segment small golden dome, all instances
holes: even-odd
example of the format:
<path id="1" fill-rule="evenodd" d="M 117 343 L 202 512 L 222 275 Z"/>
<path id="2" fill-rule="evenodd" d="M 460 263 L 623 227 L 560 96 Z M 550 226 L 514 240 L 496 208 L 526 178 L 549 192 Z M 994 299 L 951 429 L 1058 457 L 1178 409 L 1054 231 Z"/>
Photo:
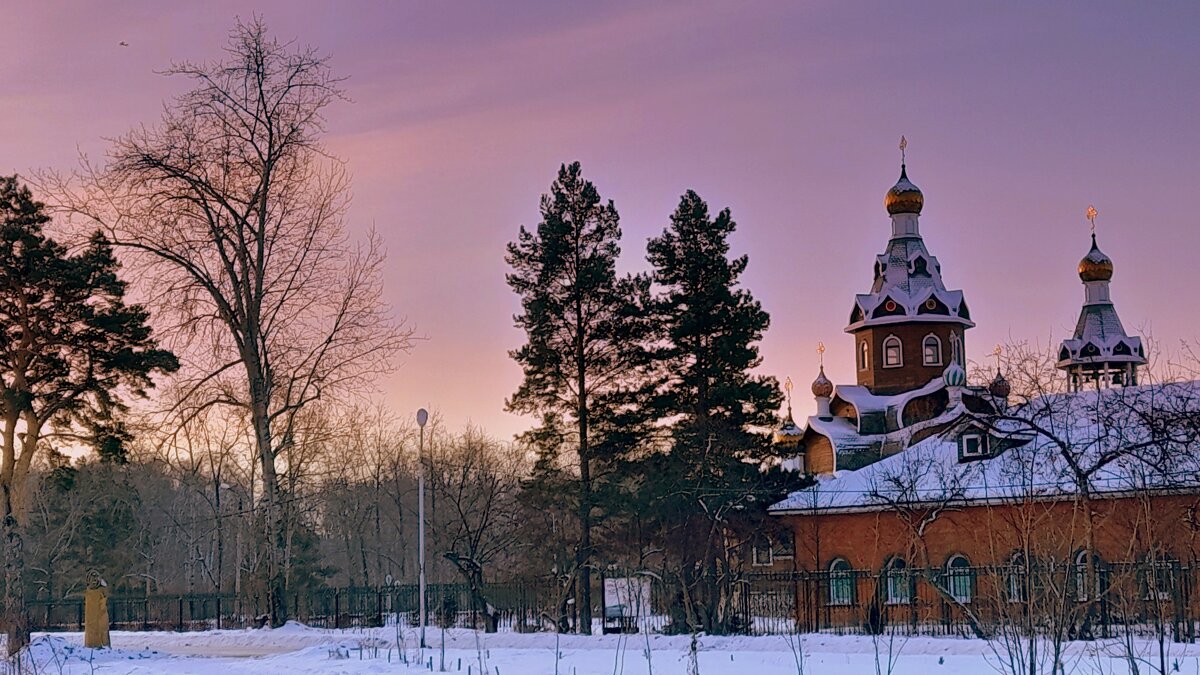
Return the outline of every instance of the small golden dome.
<path id="1" fill-rule="evenodd" d="M 890 215 L 905 213 L 919 214 L 923 207 L 923 195 L 919 188 L 910 182 L 906 174 L 906 169 L 903 164 L 900 178 L 897 182 L 885 195 L 884 205 Z"/>
<path id="2" fill-rule="evenodd" d="M 1011 386 L 1007 380 L 998 370 L 996 375 L 989 385 L 989 393 L 993 396 L 999 398 L 1007 398 L 1011 392 Z"/>
<path id="3" fill-rule="evenodd" d="M 1081 280 L 1085 282 L 1100 281 L 1110 281 L 1114 270 L 1112 260 L 1099 249 L 1096 243 L 1094 232 L 1092 238 L 1092 246 L 1088 253 L 1080 262 L 1078 266 L 1078 272 Z"/>
<path id="4" fill-rule="evenodd" d="M 834 384 L 824 375 L 823 366 L 821 366 L 819 374 L 812 384 L 811 389 L 814 396 L 818 398 L 827 398 L 831 397 L 834 389 Z"/>

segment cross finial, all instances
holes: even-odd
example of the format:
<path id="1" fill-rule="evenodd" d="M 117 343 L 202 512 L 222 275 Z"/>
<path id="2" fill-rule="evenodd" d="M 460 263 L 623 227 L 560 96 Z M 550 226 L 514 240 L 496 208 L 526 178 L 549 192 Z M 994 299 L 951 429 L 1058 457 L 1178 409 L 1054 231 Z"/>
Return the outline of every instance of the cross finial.
<path id="1" fill-rule="evenodd" d="M 1093 205 L 1089 205 L 1086 212 L 1086 217 L 1089 221 L 1091 225 L 1091 231 L 1094 236 L 1095 233 L 1095 220 L 1098 214 L 1097 209 Z"/>
<path id="2" fill-rule="evenodd" d="M 825 351 L 825 347 L 823 341 L 818 343 L 817 350 L 817 354 L 818 352 L 820 366 L 823 368 L 823 355 Z"/>
<path id="3" fill-rule="evenodd" d="M 899 144 L 899 148 L 902 154 L 902 166 L 906 161 L 906 154 L 907 142 L 906 138 L 902 134 Z"/>
<path id="4" fill-rule="evenodd" d="M 1000 371 L 1001 363 L 1001 357 L 1003 350 L 1001 345 L 997 344 L 994 348 L 992 352 L 992 356 L 996 357 L 996 365 L 997 373 L 1001 372 Z"/>
<path id="5" fill-rule="evenodd" d="M 792 420 L 792 397 L 793 383 L 790 376 L 785 378 L 784 386 L 786 393 L 788 416 L 788 420 Z"/>

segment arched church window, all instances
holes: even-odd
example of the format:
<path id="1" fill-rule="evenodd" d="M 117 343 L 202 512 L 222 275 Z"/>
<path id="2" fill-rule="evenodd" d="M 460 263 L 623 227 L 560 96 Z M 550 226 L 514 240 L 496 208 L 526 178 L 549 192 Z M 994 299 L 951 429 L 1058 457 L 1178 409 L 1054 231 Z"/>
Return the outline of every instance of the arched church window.
<path id="1" fill-rule="evenodd" d="M 899 367 L 903 365 L 902 348 L 901 340 L 893 334 L 884 340 L 883 344 L 884 360 L 883 364 L 885 368 Z"/>
<path id="2" fill-rule="evenodd" d="M 847 606 L 853 604 L 854 592 L 854 579 L 850 564 L 843 558 L 835 558 L 830 565 L 828 581 L 828 605 Z"/>
<path id="3" fill-rule="evenodd" d="M 972 601 L 974 582 L 974 572 L 968 559 L 964 555 L 956 554 L 947 561 L 946 568 L 946 587 L 952 597 L 961 604 L 968 604 Z"/>
<path id="4" fill-rule="evenodd" d="M 939 337 L 932 334 L 925 337 L 923 341 L 923 364 L 926 366 L 938 366 L 942 365 L 942 345 Z"/>
<path id="5" fill-rule="evenodd" d="M 902 558 L 894 557 L 885 566 L 884 574 L 886 583 L 885 588 L 887 604 L 909 604 L 912 600 L 912 578 L 906 563 Z"/>
<path id="6" fill-rule="evenodd" d="M 868 343 L 864 341 L 860 343 L 859 356 L 859 364 L 858 366 L 860 370 L 864 370 L 868 369 L 869 363 L 868 357 L 869 351 Z"/>

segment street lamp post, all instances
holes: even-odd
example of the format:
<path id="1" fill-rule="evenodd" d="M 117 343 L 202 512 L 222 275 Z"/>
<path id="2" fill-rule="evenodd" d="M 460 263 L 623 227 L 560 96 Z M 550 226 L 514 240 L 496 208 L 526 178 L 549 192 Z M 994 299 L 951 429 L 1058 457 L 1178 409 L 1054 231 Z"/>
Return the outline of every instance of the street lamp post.
<path id="1" fill-rule="evenodd" d="M 417 420 L 419 428 L 418 497 L 419 501 L 418 512 L 418 546 L 420 646 L 423 650 L 426 646 L 425 629 L 427 621 L 426 596 L 425 534 L 425 478 L 423 445 L 424 437 L 424 428 L 428 418 L 428 412 L 422 408 L 417 411 Z"/>

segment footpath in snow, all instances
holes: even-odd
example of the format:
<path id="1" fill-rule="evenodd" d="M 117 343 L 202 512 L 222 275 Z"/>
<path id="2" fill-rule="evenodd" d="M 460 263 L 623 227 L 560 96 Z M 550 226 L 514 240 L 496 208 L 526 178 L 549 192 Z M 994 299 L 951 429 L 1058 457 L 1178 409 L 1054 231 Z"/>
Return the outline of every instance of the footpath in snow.
<path id="1" fill-rule="evenodd" d="M 446 631 L 444 657 L 441 647 L 442 630 L 428 630 L 429 649 L 419 650 L 416 630 L 391 627 L 360 630 L 323 630 L 292 623 L 278 629 L 230 630 L 188 633 L 160 632 L 112 632 L 113 650 L 83 649 L 81 633 L 38 634 L 26 658 L 27 673 L 148 673 L 213 675 L 284 673 L 397 673 L 444 672 L 479 675 L 683 675 L 689 673 L 691 637 L 654 635 L 606 636 L 501 633 L 489 635 L 460 629 Z M 999 655 L 985 641 L 949 638 L 897 638 L 890 640 L 858 636 L 807 635 L 799 637 L 699 637 L 696 661 L 700 675 L 870 675 L 877 672 L 898 675 L 970 675 L 1005 672 Z M 1115 641 L 1070 644 L 1065 673 L 1116 675 L 1131 673 L 1124 648 Z M 1200 645 L 1170 645 L 1169 671 L 1200 675 Z M 1138 643 L 1140 673 L 1157 672 L 1157 646 L 1147 641 Z"/>

